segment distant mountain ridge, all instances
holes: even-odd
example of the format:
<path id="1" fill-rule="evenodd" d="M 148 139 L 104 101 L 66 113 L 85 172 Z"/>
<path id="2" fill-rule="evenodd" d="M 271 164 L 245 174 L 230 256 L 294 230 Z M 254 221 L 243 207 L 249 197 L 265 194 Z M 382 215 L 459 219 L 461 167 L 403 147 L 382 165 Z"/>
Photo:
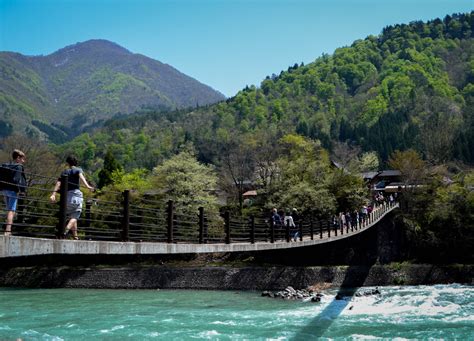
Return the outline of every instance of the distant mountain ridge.
<path id="1" fill-rule="evenodd" d="M 224 100 L 225 96 L 211 88 L 180 72 L 171 66 L 139 54 L 135 54 L 113 42 L 102 40 L 90 40 L 65 47 L 47 56 L 27 56 L 11 52 L 0 52 L 0 136 L 5 136 L 13 131 L 24 130 L 31 134 L 45 135 L 51 139 L 60 139 L 63 130 L 73 129 L 78 132 L 84 128 L 113 117 L 117 113 L 127 114 L 146 107 L 155 109 L 168 110 L 212 104 Z"/>

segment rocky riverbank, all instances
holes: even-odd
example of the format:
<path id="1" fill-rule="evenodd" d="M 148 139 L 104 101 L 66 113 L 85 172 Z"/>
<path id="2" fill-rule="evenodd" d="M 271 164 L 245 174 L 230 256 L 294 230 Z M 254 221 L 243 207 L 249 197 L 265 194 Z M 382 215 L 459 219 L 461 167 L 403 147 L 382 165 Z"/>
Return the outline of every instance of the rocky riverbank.
<path id="1" fill-rule="evenodd" d="M 105 288 L 138 289 L 191 289 L 214 290 L 282 290 L 290 286 L 294 288 L 327 287 L 357 287 L 370 286 L 440 284 L 456 283 L 473 284 L 474 265 L 437 265 L 393 263 L 388 265 L 326 266 L 296 267 L 292 266 L 245 266 L 241 267 L 219 266 L 173 266 L 168 264 L 158 265 L 111 266 L 107 267 L 61 266 L 37 266 L 0 268 L 0 286 L 7 287 L 55 288 Z"/>
<path id="2" fill-rule="evenodd" d="M 283 290 L 275 292 L 266 290 L 262 292 L 262 296 L 265 297 L 275 298 L 279 298 L 287 300 L 298 300 L 316 302 L 320 302 L 324 294 L 318 292 L 311 289 L 295 289 L 289 286 Z"/>
<path id="3" fill-rule="evenodd" d="M 289 286 L 283 290 L 274 292 L 266 290 L 261 293 L 262 297 L 278 298 L 286 300 L 297 300 L 315 302 L 319 302 L 326 295 L 320 291 L 326 289 L 324 286 L 313 286 L 303 289 L 295 289 Z M 358 297 L 365 296 L 380 295 L 381 291 L 377 287 L 372 289 L 366 289 L 355 292 L 356 291 L 351 292 L 349 296 L 354 296 Z M 338 292 L 334 299 L 339 300 L 344 300 L 347 296 L 342 292 Z"/>

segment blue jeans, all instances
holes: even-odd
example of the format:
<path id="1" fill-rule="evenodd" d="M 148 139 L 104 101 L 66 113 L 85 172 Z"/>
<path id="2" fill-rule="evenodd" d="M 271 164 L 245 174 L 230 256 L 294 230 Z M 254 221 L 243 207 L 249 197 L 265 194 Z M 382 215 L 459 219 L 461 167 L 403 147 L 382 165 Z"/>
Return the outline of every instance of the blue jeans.
<path id="1" fill-rule="evenodd" d="M 14 191 L 8 190 L 3 190 L 4 200 L 6 208 L 7 211 L 11 211 L 15 212 L 17 207 L 18 197 L 18 193 Z"/>

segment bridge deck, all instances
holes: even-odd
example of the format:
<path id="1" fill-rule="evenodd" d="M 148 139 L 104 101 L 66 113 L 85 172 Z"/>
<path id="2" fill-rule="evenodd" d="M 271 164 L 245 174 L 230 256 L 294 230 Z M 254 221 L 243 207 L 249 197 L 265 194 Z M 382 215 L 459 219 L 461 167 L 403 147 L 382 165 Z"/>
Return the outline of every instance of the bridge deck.
<path id="1" fill-rule="evenodd" d="M 273 243 L 268 242 L 244 243 L 219 243 L 213 244 L 179 243 L 141 242 L 124 242 L 52 239 L 14 236 L 0 236 L 0 258 L 53 254 L 68 255 L 87 255 L 98 254 L 121 255 L 172 254 L 203 253 L 238 252 L 242 252 L 272 250 L 304 247 L 336 241 L 356 235 L 374 226 L 390 212 L 400 205 L 396 204 L 384 206 L 372 212 L 372 216 L 369 223 L 355 229 L 328 236 L 325 232 L 321 238 L 319 233 L 315 234 L 313 239 L 309 236 L 304 236 L 302 241 L 295 241 L 277 240 Z"/>

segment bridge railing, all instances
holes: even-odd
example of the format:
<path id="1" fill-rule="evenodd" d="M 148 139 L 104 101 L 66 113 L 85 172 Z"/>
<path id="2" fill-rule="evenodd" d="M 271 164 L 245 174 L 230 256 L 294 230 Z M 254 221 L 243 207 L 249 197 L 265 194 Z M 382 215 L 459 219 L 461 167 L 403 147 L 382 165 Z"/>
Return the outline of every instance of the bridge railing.
<path id="1" fill-rule="evenodd" d="M 263 216 L 239 217 L 227 213 L 220 217 L 205 211 L 201 206 L 194 213 L 171 201 L 166 202 L 140 197 L 127 190 L 123 192 L 109 192 L 99 198 L 86 196 L 82 215 L 79 221 L 79 238 L 87 240 L 127 241 L 139 242 L 143 241 L 177 243 L 248 243 L 288 241 L 310 239 L 321 239 L 351 233 L 371 225 L 396 204 L 388 202 L 375 208 L 373 212 L 365 217 L 361 217 L 356 221 L 343 223 L 337 219 L 326 219 L 318 220 L 305 217 L 296 222 L 296 227 L 282 226 L 274 226 L 270 218 Z M 61 178 L 63 191 L 59 203 L 53 204 L 48 200 L 52 190 L 41 186 L 33 186 L 29 188 L 28 195 L 20 198 L 17 213 L 17 217 L 12 229 L 14 235 L 48 238 L 63 238 L 66 221 L 66 192 L 68 181 Z M 52 186 L 56 179 L 48 179 Z"/>

